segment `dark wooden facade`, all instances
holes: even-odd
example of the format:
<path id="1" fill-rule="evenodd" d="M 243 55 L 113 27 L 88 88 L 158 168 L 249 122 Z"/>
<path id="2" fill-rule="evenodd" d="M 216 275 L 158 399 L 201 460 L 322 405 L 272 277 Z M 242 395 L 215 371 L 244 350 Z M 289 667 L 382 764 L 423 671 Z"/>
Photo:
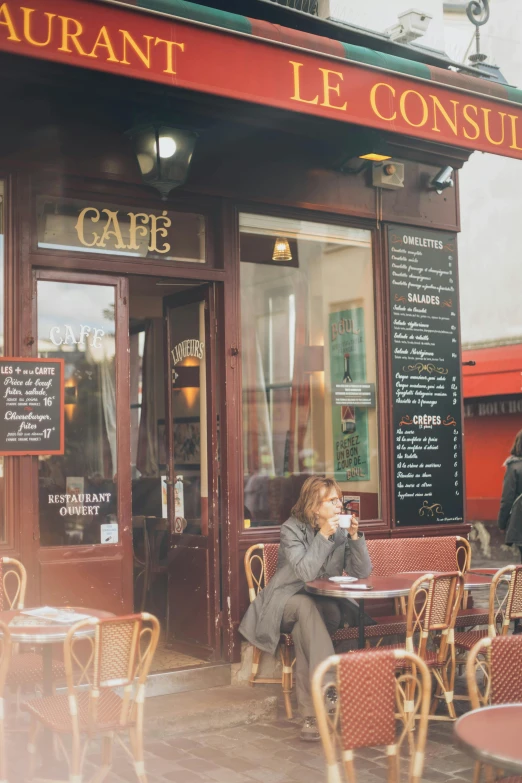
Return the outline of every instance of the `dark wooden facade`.
<path id="1" fill-rule="evenodd" d="M 243 530 L 242 411 L 238 212 L 245 211 L 314 220 L 370 229 L 373 239 L 377 345 L 381 494 L 381 518 L 363 523 L 366 534 L 373 536 L 467 533 L 467 526 L 410 528 L 401 531 L 393 529 L 393 456 L 390 411 L 391 384 L 389 351 L 385 227 L 388 222 L 459 231 L 458 187 L 436 194 L 426 184 L 444 164 L 459 169 L 469 153 L 396 137 L 394 154 L 406 164 L 406 187 L 395 192 L 373 189 L 366 172 L 355 175 L 339 173 L 333 165 L 349 141 L 350 130 L 338 124 L 49 64 L 5 56 L 0 61 L 4 78 L 0 91 L 5 114 L 0 127 L 0 178 L 7 182 L 5 352 L 17 356 L 35 356 L 36 327 L 33 306 L 35 278 L 84 281 L 94 276 L 115 287 L 121 340 L 127 340 L 127 275 L 140 274 L 213 285 L 216 296 L 216 383 L 220 386 L 214 402 L 221 423 L 220 496 L 214 512 L 214 544 L 208 564 L 208 586 L 213 596 L 207 605 L 209 627 L 217 629 L 215 639 L 209 640 L 210 656 L 236 661 L 240 652 L 237 627 L 247 603 L 242 555 L 254 541 L 278 541 L 278 527 Z M 138 168 L 124 133 L 137 116 L 153 116 L 160 110 L 201 131 L 187 185 L 170 193 L 168 209 L 194 210 L 208 217 L 207 264 L 153 262 L 137 259 L 45 250 L 36 248 L 35 199 L 39 195 L 79 198 L 89 203 L 107 201 L 141 209 L 162 206 L 158 194 L 141 184 Z M 129 441 L 127 435 L 118 441 L 121 468 L 119 517 L 121 540 L 117 546 L 39 547 L 37 460 L 31 457 L 6 458 L 7 536 L 3 551 L 20 557 L 29 569 L 31 601 L 54 603 L 73 601 L 119 611 L 132 608 L 132 537 L 128 463 Z M 116 368 L 121 432 L 128 431 L 129 369 L 124 362 Z"/>

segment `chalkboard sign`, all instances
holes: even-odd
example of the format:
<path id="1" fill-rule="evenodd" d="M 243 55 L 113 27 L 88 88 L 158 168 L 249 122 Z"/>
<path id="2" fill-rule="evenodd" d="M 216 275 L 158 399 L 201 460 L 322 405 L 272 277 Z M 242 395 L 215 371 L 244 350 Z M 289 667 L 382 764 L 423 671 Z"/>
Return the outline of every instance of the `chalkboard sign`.
<path id="1" fill-rule="evenodd" d="M 463 519 L 461 388 L 456 247 L 456 236 L 450 233 L 393 225 L 388 227 L 388 246 L 391 311 L 393 400 L 393 419 L 395 450 L 395 525 L 403 526 L 461 523 Z"/>
<path id="2" fill-rule="evenodd" d="M 44 359 L 0 358 L 0 455 L 47 455 L 64 453 L 64 359 Z"/>

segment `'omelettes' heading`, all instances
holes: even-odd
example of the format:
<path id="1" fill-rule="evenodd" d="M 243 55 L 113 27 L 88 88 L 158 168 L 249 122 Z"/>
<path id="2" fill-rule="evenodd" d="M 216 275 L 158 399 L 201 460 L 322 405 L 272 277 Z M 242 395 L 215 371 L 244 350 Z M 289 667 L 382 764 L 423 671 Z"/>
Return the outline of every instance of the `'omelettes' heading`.
<path id="1" fill-rule="evenodd" d="M 516 158 L 522 158 L 522 109 L 515 104 L 494 97 L 477 95 L 482 83 L 477 79 L 468 94 L 469 78 L 463 88 L 391 73 L 344 59 L 344 49 L 337 41 L 327 41 L 335 56 L 322 55 L 290 45 L 292 31 L 278 30 L 283 42 L 219 29 L 189 21 L 86 0 L 30 0 L 23 6 L 16 0 L 0 3 L 0 50 L 116 74 L 333 119 Z M 443 71 L 444 79 L 459 79 Z"/>
<path id="2" fill-rule="evenodd" d="M 402 242 L 403 240 L 404 245 L 411 245 L 430 248 L 441 250 L 445 249 L 442 241 L 423 237 L 403 235 Z"/>

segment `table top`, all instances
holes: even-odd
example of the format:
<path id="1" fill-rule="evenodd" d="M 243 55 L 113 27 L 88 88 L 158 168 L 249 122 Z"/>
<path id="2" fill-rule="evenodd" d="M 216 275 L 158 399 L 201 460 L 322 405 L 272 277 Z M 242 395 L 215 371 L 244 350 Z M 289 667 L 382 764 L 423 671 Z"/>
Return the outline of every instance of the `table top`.
<path id="1" fill-rule="evenodd" d="M 374 576 L 348 583 L 345 587 L 326 578 L 314 580 L 306 584 L 306 591 L 312 594 L 338 598 L 363 599 L 376 599 L 400 597 L 407 596 L 414 582 L 427 571 L 419 571 L 417 572 L 402 572 L 384 577 Z M 491 584 L 491 575 L 468 573 L 465 577 L 465 589 L 489 588 Z M 370 589 L 357 588 L 356 585 L 367 585 Z"/>
<path id="2" fill-rule="evenodd" d="M 522 703 L 489 706 L 472 711 L 460 717 L 454 727 L 455 739 L 465 752 L 479 760 L 510 772 L 522 772 L 522 744 L 520 740 L 520 728 L 522 724 Z"/>
<path id="3" fill-rule="evenodd" d="M 21 614 L 20 610 L 0 611 L 0 621 L 6 624 L 9 628 L 12 643 L 27 643 L 50 644 L 64 641 L 69 630 L 73 626 L 60 623 L 50 623 L 45 625 L 9 626 L 9 624 L 13 618 Z M 113 613 L 101 610 L 81 607 L 69 607 L 73 611 L 90 616 L 94 618 L 104 619 L 114 617 Z M 87 636 L 92 634 L 92 629 L 87 628 L 80 633 Z"/>
<path id="4" fill-rule="evenodd" d="M 413 584 L 418 579 L 418 574 L 399 574 L 384 577 L 372 576 L 352 582 L 346 587 L 342 587 L 339 583 L 331 581 L 327 578 L 314 580 L 306 584 L 306 591 L 312 594 L 338 598 L 373 599 L 407 596 Z M 366 585 L 371 589 L 358 589 L 355 585 Z"/>

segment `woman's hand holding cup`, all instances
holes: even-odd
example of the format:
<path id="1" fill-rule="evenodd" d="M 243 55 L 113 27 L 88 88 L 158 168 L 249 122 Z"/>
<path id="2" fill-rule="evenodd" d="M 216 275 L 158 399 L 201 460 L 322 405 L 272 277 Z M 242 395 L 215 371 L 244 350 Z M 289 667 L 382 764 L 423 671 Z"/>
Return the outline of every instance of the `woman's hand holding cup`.
<path id="1" fill-rule="evenodd" d="M 354 514 L 341 514 L 340 517 L 340 527 L 347 530 L 348 535 L 354 540 L 358 537 L 358 520 Z"/>
<path id="2" fill-rule="evenodd" d="M 324 521 L 318 531 L 326 538 L 330 538 L 329 537 L 335 534 L 339 526 L 339 513 Z"/>

